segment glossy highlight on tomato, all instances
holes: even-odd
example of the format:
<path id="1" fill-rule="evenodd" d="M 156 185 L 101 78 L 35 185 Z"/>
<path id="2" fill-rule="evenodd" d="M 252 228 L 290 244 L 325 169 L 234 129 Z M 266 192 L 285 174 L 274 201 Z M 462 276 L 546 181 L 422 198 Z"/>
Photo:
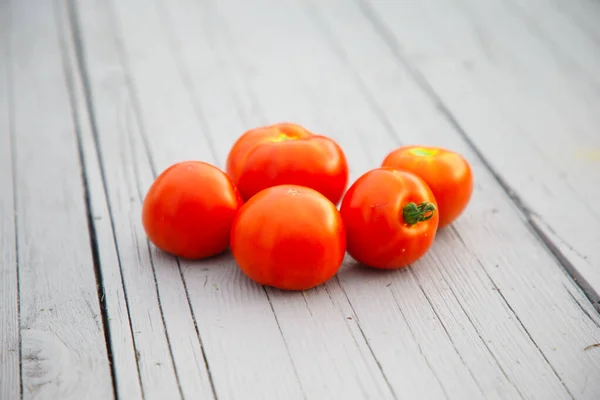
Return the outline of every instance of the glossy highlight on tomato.
<path id="1" fill-rule="evenodd" d="M 291 184 L 308 187 L 318 191 L 336 205 L 340 201 L 348 182 L 348 167 L 346 158 L 340 146 L 332 139 L 322 135 L 316 135 L 299 125 L 290 123 L 279 123 L 261 127 L 247 131 L 235 142 L 228 156 L 226 170 L 237 186 L 245 202 L 260 191 L 269 187 L 286 184 Z"/>
<path id="2" fill-rule="evenodd" d="M 438 204 L 439 214 L 439 229 L 447 226 L 456 220 L 466 208 L 470 200 L 473 189 L 473 175 L 469 164 L 460 154 L 443 148 L 411 145 L 399 147 L 388 154 L 382 163 L 382 167 L 389 167 L 409 171 L 419 176 L 427 183 L 434 195 Z"/>
<path id="3" fill-rule="evenodd" d="M 347 191 L 342 202 L 340 211 L 347 231 L 347 251 L 357 261 L 369 267 L 384 269 L 393 269 L 405 267 L 421 258 L 431 246 L 435 238 L 438 222 L 437 204 L 432 192 L 424 181 L 413 173 L 387 168 L 377 168 L 362 175 Z"/>
<path id="4" fill-rule="evenodd" d="M 346 251 L 346 236 L 343 221 L 335 205 L 320 193 L 310 188 L 293 185 L 281 185 L 268 188 L 253 196 L 239 211 L 231 229 L 231 251 L 237 263 L 244 274 L 257 283 L 285 290 L 305 290 L 324 283 L 335 275 L 341 266 Z"/>
<path id="5" fill-rule="evenodd" d="M 228 249 L 231 226 L 238 210 L 243 202 L 233 182 L 222 170 L 210 164 L 198 161 L 184 161 L 171 166 L 161 173 L 151 186 L 144 200 L 142 212 L 142 222 L 149 240 L 157 247 L 164 251 L 186 259 L 199 259 L 215 255 Z"/>

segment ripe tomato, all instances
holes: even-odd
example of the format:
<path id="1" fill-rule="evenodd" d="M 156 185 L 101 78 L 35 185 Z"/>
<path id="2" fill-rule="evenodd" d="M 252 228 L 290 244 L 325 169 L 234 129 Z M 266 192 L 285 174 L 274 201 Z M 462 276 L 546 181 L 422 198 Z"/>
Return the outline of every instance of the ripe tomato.
<path id="1" fill-rule="evenodd" d="M 322 194 L 336 205 L 340 200 L 348 182 L 348 166 L 344 153 L 337 143 L 328 137 L 313 134 L 301 126 L 289 123 L 280 123 L 262 127 L 247 131 L 236 141 L 229 153 L 227 163 L 227 171 L 237 186 L 245 202 L 255 194 L 268 187 L 285 184 L 293 184 L 313 188 Z"/>
<path id="2" fill-rule="evenodd" d="M 174 255 L 189 259 L 197 259 L 212 256 L 224 251 L 229 245 L 230 229 L 236 213 L 243 202 L 237 190 L 229 177 L 217 167 L 200 161 L 187 161 L 172 165 L 160 174 L 150 188 L 144 200 L 142 214 L 143 226 L 150 241 L 159 248 Z"/>
<path id="3" fill-rule="evenodd" d="M 287 290 L 304 290 L 320 285 L 335 275 L 341 266 L 345 254 L 346 240 L 344 225 L 338 210 L 328 199 L 318 192 L 310 188 L 293 185 L 281 185 L 265 189 L 254 196 L 241 208 L 233 224 L 231 235 L 231 251 L 241 270 L 251 279 L 260 284 Z"/>
<path id="4" fill-rule="evenodd" d="M 427 183 L 434 195 L 438 204 L 439 222 L 439 228 L 449 225 L 458 218 L 468 205 L 473 189 L 473 178 L 470 166 L 466 160 L 459 154 L 439 147 L 413 146 L 404 146 L 394 150 L 384 159 L 382 166 L 409 171 L 414 173 L 420 177 Z"/>
<path id="5" fill-rule="evenodd" d="M 354 259 L 367 266 L 384 269 L 391 269 L 404 267 L 414 262 L 426 253 L 434 240 L 438 224 L 438 214 L 436 210 L 436 201 L 431 191 L 423 180 L 412 173 L 388 168 L 377 168 L 362 175 L 349 189 L 343 199 L 340 211 L 347 231 L 347 251 Z"/>

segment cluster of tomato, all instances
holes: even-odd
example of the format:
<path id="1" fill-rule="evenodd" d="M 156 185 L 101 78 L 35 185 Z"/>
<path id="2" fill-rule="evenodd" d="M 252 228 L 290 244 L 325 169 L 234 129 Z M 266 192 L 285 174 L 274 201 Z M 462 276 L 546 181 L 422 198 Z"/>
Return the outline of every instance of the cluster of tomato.
<path id="1" fill-rule="evenodd" d="M 462 213 L 470 199 L 473 187 L 472 173 L 468 162 L 457 153 L 438 147 L 406 146 L 395 149 L 383 161 L 380 167 L 366 172 L 348 188 L 348 164 L 343 151 L 335 141 L 323 135 L 317 135 L 296 124 L 281 123 L 251 130 L 243 134 L 230 149 L 225 172 L 213 165 L 199 161 L 188 161 L 174 164 L 159 175 L 149 190 L 143 204 L 142 221 L 149 239 L 157 247 L 174 255 L 188 259 L 206 258 L 230 249 L 240 269 L 251 279 L 261 284 L 287 290 L 304 290 L 321 284 L 333 277 L 339 270 L 346 252 L 358 262 L 373 268 L 391 269 L 405 267 L 423 256 L 432 244 L 438 229 L 451 223 Z"/>

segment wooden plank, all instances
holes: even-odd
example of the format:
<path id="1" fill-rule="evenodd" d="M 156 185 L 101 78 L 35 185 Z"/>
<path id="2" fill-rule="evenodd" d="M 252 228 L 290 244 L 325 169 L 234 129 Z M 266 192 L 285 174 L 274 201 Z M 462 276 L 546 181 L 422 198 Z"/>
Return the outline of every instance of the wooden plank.
<path id="1" fill-rule="evenodd" d="M 346 382 L 344 388 L 339 377 L 335 384 L 319 385 L 310 382 L 306 393 L 341 395 L 336 389 L 351 395 L 363 385 L 366 392 L 390 399 L 390 393 L 372 358 L 363 363 L 362 352 L 368 351 L 363 341 L 362 348 L 355 344 L 351 329 L 346 326 L 346 320 L 335 307 L 325 308 L 313 318 L 307 310 L 303 296 L 297 296 L 291 305 L 284 307 L 285 299 L 272 299 L 272 306 L 261 287 L 246 281 L 229 257 L 202 263 L 183 263 L 188 290 L 215 384 L 216 391 L 220 398 L 235 398 L 252 395 L 269 398 L 295 398 L 303 395 L 278 324 L 282 320 L 274 318 L 272 308 L 282 307 L 288 311 L 285 321 L 293 320 L 297 326 L 283 325 L 280 329 L 298 328 L 305 320 L 310 327 L 319 321 L 328 321 L 332 315 L 337 317 L 337 324 L 327 329 L 319 327 L 318 338 L 327 338 L 328 351 L 340 360 L 329 357 L 323 366 L 330 370 L 356 370 L 357 384 Z M 116 9 L 116 16 L 123 21 L 120 26 L 124 29 L 123 44 L 127 53 L 128 64 L 135 73 L 133 79 L 152 155 L 160 169 L 177 160 L 187 157 L 199 158 L 194 152 L 208 147 L 200 134 L 203 126 L 174 62 L 169 43 L 159 16 L 163 14 L 162 10 L 147 9 L 143 15 L 136 11 L 137 26 L 130 26 L 128 22 L 135 10 L 139 10 L 139 3 L 119 3 Z M 314 359 L 305 348 L 323 340 L 305 340 L 298 343 L 289 343 L 292 354 L 304 355 L 301 360 L 310 368 L 297 366 L 297 371 L 304 371 L 303 376 L 319 377 L 319 370 L 313 367 Z M 160 128 L 168 120 L 173 133 L 167 144 Z M 249 329 L 245 334 L 245 341 L 239 340 L 239 328 L 257 326 L 261 329 Z M 159 93 L 170 96 L 168 102 L 157 104 L 153 99 L 160 99 Z M 320 300 L 331 302 L 326 291 L 317 294 Z M 186 14 L 185 9 L 170 8 L 168 12 L 176 11 L 181 16 Z M 303 311 L 301 319 L 290 314 L 294 310 Z M 211 65 L 204 52 L 204 68 Z M 188 29 L 196 25 L 192 19 L 185 19 L 194 25 L 185 25 Z M 212 155 L 205 154 L 203 158 L 213 162 Z M 155 76 L 165 77 L 160 83 L 156 81 Z M 163 151 L 168 144 L 173 153 Z M 148 34 L 153 45 L 148 49 Z M 338 330 L 345 340 L 340 343 Z M 246 343 L 246 339 L 254 344 L 249 348 Z M 302 352 L 293 350 L 299 344 Z M 235 133 L 241 133 L 241 124 Z M 180 365 L 189 361 L 181 359 Z"/>
<path id="2" fill-rule="evenodd" d="M 571 19 L 555 7 L 549 6 L 547 1 L 536 1 L 512 0 L 506 3 L 508 11 L 514 14 L 515 18 L 521 19 L 533 36 L 538 37 L 541 45 L 545 45 L 554 55 L 556 62 L 562 64 L 567 72 L 574 75 L 584 75 L 586 79 L 599 90 L 600 78 L 600 40 L 595 40 L 582 26 Z M 596 17 L 596 23 L 600 15 L 600 7 L 595 11 L 591 10 L 590 15 Z M 569 2 L 573 4 L 577 2 Z"/>
<path id="3" fill-rule="evenodd" d="M 445 323 L 453 333 L 450 341 L 427 300 L 414 279 L 402 277 L 376 279 L 372 276 L 357 276 L 348 268 L 339 277 L 350 276 L 343 283 L 345 292 L 349 295 L 371 345 L 397 391 L 408 391 L 415 397 L 418 393 L 441 396 L 444 390 L 436 380 L 440 379 L 455 396 L 479 390 L 474 384 L 465 388 L 453 382 L 469 382 L 468 378 L 452 376 L 451 370 L 468 371 L 465 367 L 446 363 L 454 357 L 452 340 L 456 340 L 460 349 L 474 367 L 487 372 L 485 376 L 477 376 L 486 394 L 494 391 L 509 398 L 519 395 L 512 382 L 505 375 L 479 335 L 478 330 L 497 335 L 498 345 L 493 351 L 500 354 L 508 347 L 512 351 L 504 359 L 504 366 L 512 368 L 511 375 L 528 395 L 533 392 L 550 394 L 555 397 L 560 393 L 569 396 L 535 345 L 514 318 L 503 299 L 489 286 L 479 283 L 481 294 L 492 299 L 499 311 L 490 319 L 482 306 L 477 316 L 489 324 L 475 328 L 454 298 L 455 309 L 444 309 L 442 301 L 437 301 L 443 314 L 451 312 Z M 204 26 L 212 40 L 214 51 L 220 55 L 219 66 L 229 72 L 227 78 L 235 87 L 235 92 L 246 91 L 246 102 L 239 101 L 244 109 L 238 114 L 249 117 L 252 124 L 265 123 L 260 114 L 266 114 L 270 121 L 285 119 L 311 122 L 336 136 L 349 152 L 353 161 L 353 178 L 368 168 L 368 157 L 358 145 L 352 129 L 370 131 L 369 124 L 380 125 L 375 116 L 362 113 L 354 119 L 345 110 L 368 108 L 355 89 L 349 89 L 343 66 L 330 56 L 330 48 L 318 44 L 323 40 L 315 36 L 301 10 L 277 3 L 261 3 L 246 7 L 236 2 L 219 2 L 218 10 L 207 8 L 204 12 Z M 413 358 L 418 346 L 432 360 L 431 367 L 438 370 L 439 379 L 426 364 L 428 359 L 416 357 L 410 364 L 413 371 L 405 371 L 398 355 Z M 415 304 L 404 302 L 400 310 L 416 308 L 415 314 L 408 313 L 409 323 L 397 322 L 399 312 L 394 294 L 402 301 L 400 293 L 410 299 L 416 298 Z M 190 55 L 184 63 L 194 70 L 200 69 L 199 59 L 192 55 L 193 43 L 186 46 L 180 42 L 175 47 Z M 522 360 L 532 363 L 523 367 L 538 379 L 547 379 L 543 383 L 529 389 L 531 376 L 520 377 Z M 504 338 L 496 333 L 498 316 L 512 326 Z M 176 27 L 182 31 L 179 38 L 183 43 L 186 37 L 200 37 L 186 29 L 182 19 L 177 19 Z M 411 351 L 411 342 L 406 346 L 406 337 L 410 338 L 411 329 L 424 336 Z M 380 293 L 390 279 L 401 288 L 389 295 Z M 198 93 L 212 92 L 204 81 L 196 77 L 196 89 Z M 381 131 L 369 138 L 374 142 L 392 144 Z M 194 21 L 198 20 L 192 11 L 178 6 L 178 10 Z M 326 128 L 337 115 L 339 133 Z M 463 320 L 474 344 L 464 338 Z M 478 261 L 471 255 L 472 264 L 466 271 L 479 267 Z M 528 349 L 515 357 L 513 347 L 520 349 L 521 345 Z M 396 341 L 391 333 L 402 332 L 403 341 Z M 431 316 L 432 324 L 423 324 L 423 314 Z M 476 278 L 490 281 L 481 269 Z M 286 33 L 277 39 L 269 34 L 274 31 Z M 383 311 L 373 314 L 372 309 L 391 310 L 389 316 Z M 281 93 L 293 95 L 281 102 Z M 376 150 L 382 158 L 386 146 Z M 202 104 L 209 109 L 212 99 Z M 226 155 L 227 148 L 223 145 L 222 156 Z M 456 314 L 461 323 L 453 322 Z M 333 114 L 330 118 L 321 109 Z M 270 12 L 261 17 L 265 8 Z M 256 104 L 262 105 L 264 109 L 257 109 Z M 429 334 L 437 328 L 438 334 Z M 336 102 L 344 105 L 336 108 Z M 295 43 L 287 48 L 286 43 Z"/>
<path id="4" fill-rule="evenodd" d="M 115 243 L 115 235 L 107 201 L 103 173 L 100 163 L 98 150 L 94 138 L 94 128 L 88 108 L 88 94 L 85 88 L 85 76 L 80 73 L 78 54 L 81 50 L 78 36 L 79 32 L 73 30 L 77 26 L 71 23 L 75 17 L 73 8 L 68 3 L 56 3 L 58 7 L 57 14 L 63 45 L 63 55 L 68 71 L 68 81 L 71 97 L 71 105 L 74 111 L 75 121 L 79 135 L 89 201 L 88 205 L 91 216 L 98 260 L 101 266 L 100 277 L 102 284 L 101 300 L 106 314 L 105 325 L 109 335 L 112 367 L 114 372 L 116 391 L 119 398 L 135 400 L 143 397 L 130 320 L 128 304 L 123 286 L 120 259 Z"/>
<path id="5" fill-rule="evenodd" d="M 500 343 L 510 344 L 489 319 L 487 324 L 482 324 L 486 319 L 503 313 L 499 306 L 503 303 L 532 341 L 573 396 L 593 399 L 600 389 L 599 385 L 589 383 L 598 381 L 598 360 L 581 350 L 598 338 L 598 319 L 589 302 L 520 220 L 519 216 L 491 175 L 485 169 L 445 113 L 435 112 L 441 105 L 427 98 L 431 94 L 420 89 L 399 49 L 391 45 L 392 39 L 381 33 L 381 26 L 374 27 L 367 24 L 346 8 L 343 16 L 335 16 L 333 3 L 328 15 L 332 31 L 336 27 L 335 37 L 343 44 L 340 53 L 349 65 L 355 67 L 357 84 L 363 87 L 367 98 L 372 99 L 371 106 L 382 113 L 382 120 L 406 142 L 437 144 L 456 149 L 467 156 L 474 166 L 478 184 L 468 212 L 457 223 L 454 230 L 440 235 L 440 240 L 453 238 L 459 248 L 461 239 L 481 268 L 480 279 L 488 279 L 503 301 L 496 305 L 480 303 L 481 294 L 474 285 L 465 285 L 462 279 L 465 270 L 450 267 L 448 253 L 439 259 L 444 261 L 444 271 L 454 271 L 446 277 L 453 280 L 451 286 L 479 329 L 485 329 L 484 335 L 507 372 L 513 369 L 504 362 L 514 356 L 513 349 L 495 347 Z M 418 26 L 423 23 L 417 4 L 403 4 L 399 10 L 379 2 L 378 18 L 389 17 L 394 26 L 406 27 L 405 38 L 420 33 L 409 25 L 411 21 Z M 532 385 L 537 379 L 520 381 L 522 392 L 532 391 L 557 396 L 546 387 Z M 375 40 L 376 31 L 388 41 L 387 46 Z M 539 370 L 527 368 L 520 373 L 538 375 Z M 425 46 L 435 42 L 427 36 L 421 43 Z M 375 19 L 368 7 L 363 7 L 370 19 Z M 351 45 L 360 41 L 370 44 L 366 46 Z M 418 46 L 415 42 L 410 41 L 406 46 Z M 470 268 L 466 276 L 475 276 Z M 420 120 L 424 123 L 420 128 L 416 122 Z M 522 357 L 515 359 L 522 366 Z"/>
<path id="6" fill-rule="evenodd" d="M 346 67 L 331 56 L 328 47 L 309 29 L 311 22 L 297 8 L 268 3 L 268 7 L 240 7 L 240 3 L 220 3 L 223 15 L 215 14 L 212 8 L 205 9 L 172 7 L 159 9 L 176 15 L 172 28 L 176 31 L 173 49 L 181 49 L 183 70 L 188 69 L 189 84 L 196 85 L 196 95 L 184 102 L 182 83 L 175 79 L 173 60 L 167 57 L 165 38 L 158 34 L 163 27 L 153 9 L 147 9 L 139 16 L 139 9 L 120 2 L 117 15 L 121 17 L 123 29 L 131 29 L 124 37 L 128 63 L 135 73 L 132 77 L 139 100 L 140 114 L 148 135 L 148 144 L 157 166 L 168 165 L 181 152 L 194 155 L 202 151 L 202 137 L 186 133 L 192 130 L 201 131 L 202 116 L 213 133 L 218 158 L 223 160 L 227 150 L 222 137 L 234 138 L 247 123 L 254 124 L 269 120 L 291 118 L 333 133 L 334 117 L 343 122 L 335 136 L 349 149 L 353 159 L 359 160 L 352 172 L 354 178 L 375 162 L 393 142 L 386 137 L 375 111 L 348 116 L 347 108 L 362 110 L 370 107 L 347 75 Z M 445 390 L 457 397 L 468 393 L 518 397 L 517 386 L 526 380 L 519 375 L 525 370 L 544 383 L 525 386 L 523 398 L 545 393 L 555 398 L 568 395 L 497 290 L 476 257 L 460 244 L 460 240 L 450 232 L 448 242 L 458 254 L 451 256 L 454 275 L 445 273 L 446 265 L 436 268 L 428 282 L 426 275 L 393 274 L 391 289 L 385 289 L 390 276 L 372 275 L 356 277 L 357 268 L 347 268 L 340 276 L 344 290 L 339 289 L 336 280 L 325 286 L 326 290 L 309 294 L 310 312 L 304 311 L 300 324 L 296 315 L 305 299 L 270 291 L 271 301 L 306 394 L 331 393 L 342 379 L 335 377 L 330 369 L 315 373 L 304 366 L 316 367 L 313 358 L 307 349 L 324 349 L 343 356 L 349 337 L 346 333 L 340 341 L 340 321 L 316 334 L 300 328 L 329 322 L 337 306 L 343 319 L 350 315 L 351 339 L 366 336 L 384 368 L 394 387 L 401 388 L 399 396 L 423 393 L 435 398 L 444 396 Z M 242 326 L 261 326 L 257 321 L 268 321 L 269 326 L 251 331 L 252 337 L 261 339 L 267 329 L 274 330 L 268 303 L 259 288 L 253 287 L 238 273 L 230 259 L 226 256 L 210 262 L 185 264 L 184 270 L 187 286 L 203 339 L 218 395 L 228 397 L 238 394 L 298 394 L 298 390 L 287 392 L 280 384 L 268 388 L 273 393 L 265 393 L 256 380 L 270 379 L 259 371 L 253 376 L 244 375 L 244 364 L 238 352 L 248 349 L 231 334 Z M 561 272 L 519 220 L 508 199 L 500 197 L 500 215 L 490 221 L 509 216 L 503 232 L 510 232 L 509 224 L 520 226 L 520 234 L 510 244 L 521 248 L 516 254 L 521 257 L 527 246 L 536 246 L 540 253 L 529 259 L 539 259 Z M 593 321 L 578 321 L 583 314 L 576 300 L 589 309 L 580 292 L 572 285 L 561 295 L 573 293 L 567 312 L 557 314 L 573 318 L 588 333 Z M 488 205 L 503 193 L 496 185 L 483 190 L 491 199 L 481 202 L 469 228 L 486 233 L 476 222 L 489 217 Z M 201 15 L 205 18 L 210 43 L 215 47 L 216 59 L 212 61 L 211 52 L 199 52 L 196 46 L 204 47 L 201 35 L 195 35 Z M 115 60 L 100 52 L 105 59 L 90 66 L 101 83 L 103 67 Z M 268 347 L 269 354 L 280 357 L 287 351 L 276 334 L 277 348 Z M 166 125 L 165 120 L 171 121 L 171 130 L 179 140 L 168 140 L 160 135 Z M 396 126 L 412 125 L 422 129 L 422 121 L 402 118 Z M 435 109 L 422 106 L 416 108 L 426 120 L 435 114 Z M 148 172 L 150 163 L 141 151 L 139 168 Z M 347 135 L 355 130 L 359 132 L 379 132 L 368 140 L 358 135 Z M 320 378 L 333 380 L 334 385 L 323 389 L 317 387 Z M 477 290 L 469 291 L 470 286 L 460 281 L 464 276 L 473 281 Z M 309 64 L 309 55 L 318 61 L 327 61 L 325 70 L 315 63 Z M 293 98 L 287 103 L 281 101 L 281 93 L 294 93 Z M 288 34 L 278 41 L 270 35 L 274 30 Z M 330 305 L 321 299 L 328 291 L 335 300 Z M 251 16 L 253 21 L 270 18 L 253 26 L 243 17 Z M 137 151 L 143 147 L 137 135 L 132 146 Z M 438 257 L 445 264 L 451 250 L 447 250 Z M 103 92 L 106 118 L 110 97 Z M 473 365 L 488 373 L 483 377 L 472 370 Z M 218 95 L 240 91 L 240 98 Z M 575 346 L 588 337 L 579 332 Z M 225 79 L 213 65 L 213 61 L 218 68 L 225 67 Z M 185 141 L 186 150 L 178 149 L 177 141 Z M 434 265 L 434 259 L 424 260 L 421 266 Z M 561 333 L 551 329 L 549 335 L 552 340 Z M 493 360 L 496 354 L 505 355 L 500 363 Z M 510 373 L 503 372 L 498 364 L 510 367 Z M 484 337 L 495 339 L 494 345 L 486 344 Z M 213 261 L 222 263 L 217 275 Z M 252 38 L 263 38 L 262 46 L 255 43 Z M 294 50 L 286 48 L 285 43 L 295 43 Z M 157 93 L 170 97 L 163 103 Z M 319 368 L 328 368 L 326 361 L 317 364 Z M 350 350 L 347 357 L 352 359 L 357 350 Z M 133 23 L 129 18 L 134 10 L 137 16 Z M 278 303 L 277 296 L 281 296 L 288 304 Z M 151 33 L 152 51 L 148 47 L 148 37 Z M 511 269 L 504 283 L 513 279 Z M 273 25 L 273 15 L 282 17 Z M 258 354 L 264 349 L 257 344 L 255 349 Z M 452 283 L 439 284 L 443 277 Z M 187 12 L 189 23 L 181 22 Z M 156 82 L 158 77 L 167 78 L 165 82 Z M 289 368 L 284 376 L 293 378 Z M 485 310 L 491 303 L 494 313 Z M 105 50 L 97 40 L 95 47 Z M 198 112 L 197 122 L 190 116 Z M 317 314 L 313 322 L 307 317 Z M 559 279 L 570 281 L 559 273 Z M 382 314 L 372 312 L 383 308 Z M 518 382 L 510 382 L 515 375 Z M 457 294 L 449 295 L 453 288 Z"/>
<path id="7" fill-rule="evenodd" d="M 335 280 L 326 285 L 301 295 L 284 294 L 278 291 L 268 290 L 271 302 L 307 398 L 351 397 L 361 393 L 368 399 L 376 388 L 367 380 L 356 385 L 347 376 L 364 376 L 365 367 L 356 351 L 356 346 L 361 350 L 363 359 L 373 357 L 365 342 L 363 317 L 369 324 L 373 319 L 378 328 L 388 328 L 390 332 L 399 331 L 403 340 L 396 343 L 395 336 L 382 337 L 378 343 L 387 350 L 378 354 L 378 363 L 384 357 L 396 368 L 397 373 L 388 372 L 386 379 L 393 378 L 392 389 L 405 386 L 430 397 L 444 396 L 444 390 L 420 349 L 420 342 L 411 339 L 411 325 L 401 319 L 402 315 L 392 296 L 375 296 L 375 304 L 365 302 L 365 308 L 357 316 L 344 291 Z M 286 105 L 272 97 L 257 99 L 240 72 L 249 70 L 276 80 L 268 83 L 269 87 L 275 89 L 275 98 L 282 92 L 294 94 L 294 107 L 282 111 L 278 118 L 295 120 L 315 119 L 314 99 L 307 99 L 303 81 L 291 86 L 284 71 L 290 71 L 290 65 L 274 63 L 271 69 L 266 67 L 275 60 L 267 58 L 264 63 L 252 64 L 242 63 L 232 54 L 231 47 L 263 42 L 266 47 L 281 50 L 281 46 L 264 37 L 269 31 L 264 29 L 259 36 L 256 28 L 251 31 L 256 37 L 247 40 L 220 27 L 239 24 L 233 15 L 246 15 L 259 26 L 268 26 L 275 31 L 282 27 L 272 24 L 272 14 L 265 15 L 271 22 L 265 24 L 257 14 L 258 10 L 268 9 L 288 25 L 295 11 L 271 3 L 255 5 L 257 12 L 240 3 L 220 3 L 221 13 L 211 7 L 202 7 L 196 2 L 180 2 L 169 7 L 165 15 L 169 15 L 177 40 L 170 46 L 181 51 L 182 62 L 199 101 L 213 136 L 218 158 L 224 160 L 230 146 L 246 124 L 256 125 L 273 121 L 280 104 Z M 447 372 L 443 380 L 457 392 L 477 395 L 481 393 L 457 355 L 451 351 L 438 356 L 445 359 L 437 369 Z M 428 327 L 437 328 L 442 334 L 433 336 L 429 341 L 438 343 L 434 346 L 427 346 L 430 342 L 425 339 L 423 347 L 435 361 L 437 348 L 452 349 L 452 345 L 433 315 L 432 324 L 420 324 L 423 332 Z M 197 43 L 204 33 L 199 27 L 204 27 L 208 38 L 213 39 L 206 45 Z M 365 158 L 355 137 L 350 137 L 354 148 L 358 150 L 357 158 Z M 308 33 L 295 26 L 287 26 L 301 37 Z M 376 370 L 372 360 L 366 360 L 371 376 Z M 427 302 L 413 282 L 412 286 L 422 302 Z M 233 99 L 217 94 L 221 92 L 233 92 Z M 225 71 L 225 77 L 216 76 L 217 68 Z M 390 309 L 373 315 L 372 309 Z M 215 59 L 206 59 L 212 48 Z M 359 172 L 353 162 L 353 178 Z M 422 317 L 413 315 L 411 323 Z M 221 281 L 218 286 L 227 285 L 228 281 Z M 348 335 L 345 323 L 353 336 Z M 231 129 L 232 124 L 238 125 L 235 130 Z M 241 24 L 239 29 L 244 30 L 245 25 Z M 264 113 L 271 117 L 265 120 Z M 370 288 L 379 291 L 378 287 Z"/>
<path id="8" fill-rule="evenodd" d="M 74 4 L 75 22 L 83 45 L 79 54 L 87 83 L 86 94 L 91 100 L 93 118 L 98 150 L 107 193 L 109 217 L 112 221 L 131 326 L 133 330 L 135 350 L 144 398 L 212 398 L 210 383 L 199 338 L 194 325 L 177 262 L 149 249 L 147 240 L 141 222 L 141 206 L 144 192 L 151 179 L 150 163 L 144 148 L 135 102 L 130 91 L 130 76 L 122 61 L 121 39 L 110 14 L 112 5 L 101 1 L 81 1 Z M 130 373 L 122 366 L 118 381 L 127 379 Z M 98 245 L 110 247 L 116 245 L 107 241 Z"/>
<path id="9" fill-rule="evenodd" d="M 11 78 L 9 62 L 9 4 L 3 1 L 0 5 L 0 253 L 0 385 L 0 399 L 16 399 L 21 398 L 19 313 L 18 275 L 18 268 L 16 251 L 15 210 L 14 205 L 11 124 Z"/>
<path id="10" fill-rule="evenodd" d="M 600 123 L 595 83 L 585 74 L 569 71 L 542 38 L 529 34 L 531 28 L 507 9 L 505 4 L 494 2 L 485 7 L 479 2 L 469 2 L 461 7 L 445 0 L 434 3 L 373 3 L 394 33 L 421 80 L 437 100 L 446 104 L 468 137 L 484 154 L 493 167 L 521 201 L 535 227 L 547 240 L 595 304 L 599 308 L 600 268 L 600 250 L 594 244 L 600 240 L 600 215 L 594 207 L 600 189 L 600 174 L 594 155 L 600 145 L 597 129 Z M 573 208 L 586 211 L 587 221 L 584 230 L 576 220 L 564 217 L 565 210 Z M 436 26 L 436 30 L 419 30 L 414 27 L 424 23 Z M 400 15 L 402 23 L 390 22 L 394 15 Z"/>
<path id="11" fill-rule="evenodd" d="M 595 0 L 580 0 L 576 1 L 564 0 L 553 0 L 551 3 L 552 7 L 569 19 L 598 44 L 600 44 L 600 27 L 598 24 L 598 16 L 600 13 L 600 6 Z"/>
<path id="12" fill-rule="evenodd" d="M 113 388 L 103 328 L 86 217 L 85 196 L 78 154 L 76 132 L 72 118 L 52 3 L 41 1 L 12 1 L 10 5 L 10 53 L 12 92 L 12 120 L 15 174 L 19 279 L 20 284 L 22 391 L 22 398 L 105 399 L 114 397 Z"/>

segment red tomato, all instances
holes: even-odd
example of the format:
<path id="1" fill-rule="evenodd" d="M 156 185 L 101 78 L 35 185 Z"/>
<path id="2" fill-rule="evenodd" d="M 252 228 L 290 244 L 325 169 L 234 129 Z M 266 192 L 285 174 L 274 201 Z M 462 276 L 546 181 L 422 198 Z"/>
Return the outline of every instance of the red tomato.
<path id="1" fill-rule="evenodd" d="M 230 229 L 236 213 L 243 202 L 231 179 L 220 169 L 212 165 L 198 161 L 188 161 L 174 164 L 159 175 L 150 188 L 144 200 L 142 214 L 143 226 L 150 241 L 159 248 L 174 255 L 189 259 L 205 258 L 223 252 L 229 245 Z"/>
<path id="2" fill-rule="evenodd" d="M 409 171 L 419 176 L 427 183 L 434 195 L 438 204 L 439 221 L 439 228 L 445 227 L 457 219 L 467 206 L 473 190 L 473 178 L 470 166 L 462 156 L 454 152 L 438 147 L 412 146 L 403 146 L 393 151 L 384 159 L 382 166 Z"/>
<path id="3" fill-rule="evenodd" d="M 232 177 L 245 201 L 265 188 L 285 184 L 291 184 L 313 188 L 322 194 L 335 204 L 339 202 L 347 185 L 348 179 L 348 169 L 346 157 L 338 144 L 328 137 L 313 134 L 299 125 L 288 123 L 279 123 L 274 125 L 256 128 L 246 132 L 237 140 L 230 151 L 227 162 L 227 172 Z"/>
<path id="4" fill-rule="evenodd" d="M 362 175 L 349 189 L 343 199 L 340 211 L 347 231 L 347 251 L 354 259 L 367 266 L 384 269 L 391 269 L 404 267 L 414 262 L 425 254 L 434 240 L 438 224 L 438 214 L 436 210 L 436 201 L 431 191 L 423 180 L 414 174 L 389 168 L 377 168 Z"/>
<path id="5" fill-rule="evenodd" d="M 265 189 L 254 196 L 241 208 L 233 224 L 231 235 L 231 251 L 241 270 L 251 279 L 260 284 L 287 290 L 304 290 L 320 285 L 335 275 L 341 266 L 345 254 L 346 239 L 343 221 L 335 205 L 318 192 L 310 188 L 293 185 L 282 185 Z"/>

